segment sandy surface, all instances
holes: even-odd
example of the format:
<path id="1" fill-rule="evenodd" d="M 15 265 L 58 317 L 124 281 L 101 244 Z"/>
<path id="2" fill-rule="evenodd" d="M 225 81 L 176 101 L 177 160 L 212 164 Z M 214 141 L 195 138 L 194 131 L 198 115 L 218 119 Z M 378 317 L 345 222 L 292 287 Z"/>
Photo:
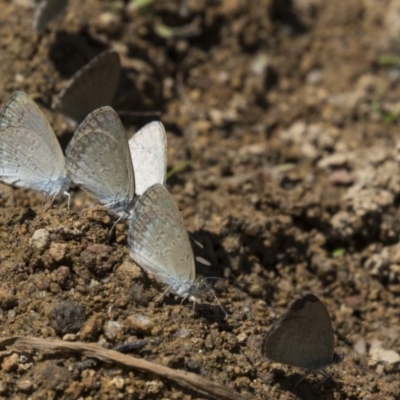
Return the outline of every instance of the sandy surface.
<path id="1" fill-rule="evenodd" d="M 0 101 L 2 105 L 16 89 L 23 90 L 39 103 L 65 148 L 72 134 L 62 116 L 51 110 L 51 103 L 73 73 L 101 51 L 112 47 L 121 55 L 123 74 L 115 108 L 134 111 L 161 110 L 168 137 L 168 169 L 189 160 L 190 166 L 174 175 L 166 184 L 182 212 L 188 230 L 204 248 L 194 247 L 195 252 L 212 263 L 205 275 L 226 278 L 216 281 L 215 292 L 229 315 L 225 320 L 211 295 L 206 295 L 197 311 L 172 295 L 159 300 L 166 288 L 134 264 L 127 252 L 127 224 L 119 223 L 112 238 L 107 237 L 115 218 L 74 188 L 69 211 L 65 201 L 43 208 L 41 194 L 0 185 L 0 337 L 17 335 L 95 343 L 110 349 L 127 342 L 144 344 L 129 354 L 175 369 L 188 371 L 231 388 L 250 399 L 394 399 L 400 397 L 400 326 L 399 322 L 400 264 L 400 131 L 400 58 L 400 2 L 299 0 L 294 2 L 229 0 L 154 2 L 138 11 L 132 2 L 125 10 L 121 1 L 71 1 L 67 13 L 39 36 L 31 31 L 33 8 L 29 1 L 2 1 L 0 17 Z M 92 398 L 169 399 L 199 399 L 208 397 L 186 389 L 168 379 L 78 355 L 9 347 L 0 350 L 0 397 L 20 399 L 88 399 Z M 345 363 L 327 369 L 332 376 L 320 386 L 321 377 L 309 376 L 293 389 L 304 372 L 267 361 L 260 352 L 264 334 L 295 299 L 312 292 L 325 303 L 332 318 L 338 350 L 345 354 Z M 150 120 L 142 117 L 124 122 L 129 135 Z"/>

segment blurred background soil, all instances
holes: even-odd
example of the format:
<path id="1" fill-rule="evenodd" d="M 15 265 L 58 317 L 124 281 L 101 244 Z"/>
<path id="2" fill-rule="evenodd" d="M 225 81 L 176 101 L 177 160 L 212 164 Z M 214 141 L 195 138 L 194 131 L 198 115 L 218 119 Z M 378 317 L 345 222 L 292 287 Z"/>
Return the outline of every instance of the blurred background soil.
<path id="1" fill-rule="evenodd" d="M 41 106 L 64 147 L 73 134 L 61 115 L 51 110 L 52 102 L 73 73 L 106 48 L 114 48 L 121 56 L 123 72 L 115 108 L 133 111 L 161 110 L 168 137 L 168 169 L 190 162 L 188 166 L 171 177 L 166 184 L 180 208 L 188 230 L 203 247 L 194 246 L 195 253 L 211 262 L 205 276 L 224 277 L 214 283 L 217 296 L 229 314 L 225 320 L 209 294 L 196 309 L 172 295 L 159 299 L 165 288 L 131 261 L 127 247 L 127 223 L 118 223 L 114 236 L 108 237 L 114 218 L 75 188 L 71 190 L 72 202 L 68 211 L 65 200 L 45 208 L 41 194 L 0 185 L 0 337 L 20 335 L 99 343 L 108 349 L 126 343 L 138 344 L 131 354 L 172 368 L 190 371 L 232 388 L 251 399 L 398 399 L 400 395 L 400 326 L 399 322 L 400 286 L 400 1 L 340 0 L 255 0 L 119 1 L 71 0 L 67 11 L 40 36 L 31 30 L 35 4 L 28 0 L 0 1 L 0 104 L 4 103 L 16 89 L 25 91 Z M 197 399 L 206 398 L 161 378 L 69 354 L 10 350 L 0 351 L 0 397 L 19 399 L 115 399 Z M 345 354 L 345 363 L 327 369 L 332 376 L 321 385 L 321 377 L 308 376 L 293 390 L 303 372 L 270 362 L 261 355 L 262 337 L 295 299 L 311 291 L 325 303 L 332 318 L 338 349 Z M 124 121 L 129 135 L 150 120 L 142 117 Z"/>

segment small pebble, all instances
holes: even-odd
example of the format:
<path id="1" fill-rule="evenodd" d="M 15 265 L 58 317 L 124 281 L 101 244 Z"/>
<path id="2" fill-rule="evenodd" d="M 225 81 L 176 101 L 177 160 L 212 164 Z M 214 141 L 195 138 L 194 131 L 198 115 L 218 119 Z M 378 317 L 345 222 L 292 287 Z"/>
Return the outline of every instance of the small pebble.
<path id="1" fill-rule="evenodd" d="M 123 389 L 125 384 L 125 380 L 121 377 L 119 376 L 115 376 L 111 381 L 112 384 L 118 389 Z"/>
<path id="2" fill-rule="evenodd" d="M 29 241 L 30 246 L 35 248 L 38 249 L 43 249 L 47 247 L 50 243 L 50 237 L 49 232 L 45 229 L 37 229 L 33 234 L 30 240 Z"/>
<path id="3" fill-rule="evenodd" d="M 237 338 L 238 342 L 241 344 L 245 343 L 247 339 L 247 335 L 243 332 L 239 334 L 238 333 Z"/>
<path id="4" fill-rule="evenodd" d="M 86 318 L 85 312 L 83 307 L 81 304 L 69 301 L 64 301 L 57 304 L 52 310 L 50 314 L 50 324 L 56 331 L 60 335 L 64 335 L 68 333 L 75 333 L 80 330 L 85 322 Z"/>
<path id="5" fill-rule="evenodd" d="M 62 337 L 63 342 L 64 341 L 73 342 L 77 340 L 77 336 L 76 334 L 68 333 Z"/>
<path id="6" fill-rule="evenodd" d="M 61 262 L 65 257 L 67 249 L 67 245 L 64 243 L 56 243 L 52 242 L 50 246 L 49 253 L 53 260 L 57 262 Z"/>
<path id="7" fill-rule="evenodd" d="M 73 276 L 72 275 L 69 267 L 65 266 L 60 266 L 58 269 L 53 272 L 52 276 L 53 278 L 63 290 L 69 289 L 72 283 Z"/>
<path id="8" fill-rule="evenodd" d="M 3 381 L 0 381 L 0 395 L 6 394 L 7 390 L 8 390 L 7 383 Z"/>
<path id="9" fill-rule="evenodd" d="M 18 381 L 17 380 L 16 386 L 18 390 L 22 392 L 27 393 L 31 391 L 33 387 L 33 385 L 31 381 L 26 379 L 22 379 Z"/>
<path id="10" fill-rule="evenodd" d="M 109 35 L 115 35 L 118 31 L 121 25 L 120 17 L 116 14 L 111 12 L 103 12 L 103 13 L 99 15 L 97 20 L 96 23 L 97 28 L 101 31 Z"/>
<path id="11" fill-rule="evenodd" d="M 6 372 L 11 372 L 17 369 L 18 364 L 19 362 L 19 358 L 18 354 L 14 353 L 8 357 L 4 358 L 4 359 L 2 363 L 2 370 Z"/>
<path id="12" fill-rule="evenodd" d="M 100 313 L 95 313 L 88 319 L 81 330 L 80 337 L 81 340 L 92 340 L 101 332 L 103 324 L 103 319 Z"/>
<path id="13" fill-rule="evenodd" d="M 131 328 L 135 329 L 136 332 L 144 334 L 150 334 L 151 331 L 154 325 L 152 321 L 147 317 L 143 315 L 139 314 L 134 314 L 129 316 L 128 315 L 127 321 L 129 324 Z"/>
<path id="14" fill-rule="evenodd" d="M 356 352 L 361 355 L 364 355 L 366 352 L 366 343 L 364 339 L 360 339 L 357 343 L 355 343 L 353 347 Z"/>
<path id="15" fill-rule="evenodd" d="M 109 340 L 114 341 L 123 330 L 123 328 L 119 322 L 110 320 L 105 322 L 103 329 L 104 334 Z"/>
<path id="16" fill-rule="evenodd" d="M 129 284 L 132 280 L 137 279 L 143 276 L 143 273 L 139 266 L 136 265 L 131 259 L 127 257 L 119 267 L 117 268 L 115 273 L 118 279 Z"/>
<path id="17" fill-rule="evenodd" d="M 396 351 L 392 350 L 388 350 L 384 349 L 382 342 L 378 340 L 374 340 L 371 344 L 370 348 L 369 353 L 372 359 L 381 361 L 385 362 L 389 364 L 392 364 L 400 362 L 400 356 Z"/>
<path id="18" fill-rule="evenodd" d="M 174 337 L 179 338 L 186 338 L 190 336 L 191 335 L 191 331 L 188 329 L 183 327 L 181 328 L 180 328 L 175 332 Z"/>
<path id="19" fill-rule="evenodd" d="M 0 307 L 3 309 L 9 309 L 14 307 L 17 303 L 17 299 L 15 295 L 15 289 L 7 285 L 2 285 L 0 288 Z"/>

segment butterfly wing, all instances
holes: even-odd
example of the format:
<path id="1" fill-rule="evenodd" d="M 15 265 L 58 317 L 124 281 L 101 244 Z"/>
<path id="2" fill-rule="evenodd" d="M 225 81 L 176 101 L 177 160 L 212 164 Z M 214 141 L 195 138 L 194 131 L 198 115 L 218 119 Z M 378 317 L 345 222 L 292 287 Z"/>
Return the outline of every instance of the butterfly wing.
<path id="1" fill-rule="evenodd" d="M 161 122 L 151 122 L 145 126 L 131 137 L 129 141 L 129 146 L 135 173 L 135 191 L 137 195 L 141 195 L 150 187 L 157 183 L 164 185 L 166 180 L 167 156 L 167 146 L 165 130 Z"/>
<path id="2" fill-rule="evenodd" d="M 59 149 L 58 153 L 62 155 L 58 140 L 57 140 L 51 127 L 43 113 L 33 100 L 25 93 L 21 91 L 16 91 L 11 97 L 1 110 L 0 115 L 0 130 L 8 126 L 19 127 L 23 127 L 30 130 L 34 133 L 38 133 L 50 141 L 50 147 Z"/>
<path id="3" fill-rule="evenodd" d="M 172 197 L 163 185 L 157 184 L 147 190 L 144 195 L 137 199 L 131 211 L 132 219 L 130 220 L 128 240 L 131 256 L 136 263 L 147 271 L 153 274 L 166 284 L 170 286 L 175 293 L 182 296 L 187 294 L 196 277 L 195 261 L 187 232 L 181 215 Z"/>
<path id="4" fill-rule="evenodd" d="M 68 4 L 68 0 L 42 0 L 37 9 L 35 13 L 34 19 L 32 25 L 33 29 L 38 32 L 42 32 L 50 22 L 56 18 L 64 11 Z"/>
<path id="5" fill-rule="evenodd" d="M 74 75 L 65 89 L 59 94 L 57 108 L 67 117 L 79 124 L 90 112 L 104 106 L 110 105 L 113 99 L 117 90 L 120 76 L 120 59 L 118 53 L 113 50 L 108 50 L 103 52 L 94 58 Z"/>
<path id="6" fill-rule="evenodd" d="M 106 106 L 94 111 L 88 115 L 78 128 L 66 150 L 66 164 L 67 170 L 73 182 L 91 194 L 103 204 L 117 212 L 124 212 L 131 202 L 134 196 L 134 173 L 128 143 L 123 125 L 115 111 L 110 107 Z"/>
<path id="7" fill-rule="evenodd" d="M 0 112 L 0 172 L 1 180 L 6 183 L 41 191 L 50 194 L 55 194 L 68 188 L 69 180 L 66 176 L 64 156 L 58 141 L 46 118 L 39 108 L 31 98 L 23 92 L 17 91 L 13 95 Z"/>
<path id="8" fill-rule="evenodd" d="M 310 294 L 296 300 L 284 316 L 273 328 L 267 335 L 263 344 L 263 354 L 270 360 L 308 370 L 318 370 L 332 363 L 334 351 L 334 335 L 330 317 L 323 303 L 315 296 Z"/>

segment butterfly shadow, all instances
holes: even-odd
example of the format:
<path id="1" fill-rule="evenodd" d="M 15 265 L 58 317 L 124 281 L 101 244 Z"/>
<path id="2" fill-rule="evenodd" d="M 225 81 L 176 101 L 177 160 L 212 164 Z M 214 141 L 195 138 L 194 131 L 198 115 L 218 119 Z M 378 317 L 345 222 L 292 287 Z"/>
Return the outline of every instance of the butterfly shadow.
<path id="1" fill-rule="evenodd" d="M 61 30 L 56 33 L 55 39 L 51 44 L 49 50 L 49 58 L 58 72 L 63 78 L 68 79 L 72 77 L 75 73 L 89 62 L 95 57 L 107 49 L 104 43 L 97 41 L 84 33 L 73 33 Z"/>
<path id="2" fill-rule="evenodd" d="M 231 328 L 229 324 L 226 319 L 227 315 L 225 310 L 220 307 L 222 306 L 217 305 L 207 304 L 203 303 L 199 304 L 196 303 L 195 308 L 195 317 L 197 317 L 205 319 L 209 325 L 216 323 L 221 330 L 230 330 Z"/>
<path id="3" fill-rule="evenodd" d="M 183 313 L 190 313 L 192 317 L 205 319 L 208 324 L 217 323 L 221 329 L 229 329 L 229 326 L 226 320 L 227 314 L 224 308 L 220 305 L 215 303 L 214 295 L 206 288 L 204 293 L 196 298 L 196 302 L 189 301 L 189 299 L 181 299 L 168 290 L 170 289 L 165 290 L 165 286 L 157 282 L 152 282 L 148 281 L 148 284 L 158 288 L 158 293 L 165 291 L 164 293 L 156 298 L 157 302 L 165 305 L 176 306 L 178 302 L 180 302 Z"/>
<path id="4" fill-rule="evenodd" d="M 221 244 L 221 240 L 220 236 L 206 230 L 201 229 L 197 231 L 189 233 L 196 262 L 196 266 L 197 274 L 205 278 L 206 284 L 212 287 L 216 287 L 217 293 L 220 289 L 218 284 L 220 280 L 225 281 L 224 274 L 224 269 L 230 267 L 230 259 Z"/>
<path id="5" fill-rule="evenodd" d="M 109 105 L 117 111 L 125 126 L 136 125 L 138 124 L 143 125 L 149 122 L 159 119 L 164 108 L 164 103 L 160 100 L 162 97 L 162 79 L 158 79 L 154 70 L 144 62 L 138 62 L 131 67 L 121 67 L 119 71 L 117 91 Z M 97 41 L 89 35 L 82 32 L 76 34 L 63 31 L 58 31 L 54 42 L 50 48 L 48 56 L 61 76 L 66 79 L 71 79 L 98 56 L 105 52 L 107 48 L 103 42 Z M 73 132 L 81 120 L 74 121 L 71 119 L 69 128 Z M 53 107 L 58 108 L 59 98 L 53 102 Z M 134 67 L 137 63 L 138 67 Z"/>
<path id="6" fill-rule="evenodd" d="M 251 297 L 263 298 L 268 303 L 273 302 L 275 287 L 269 284 L 268 271 L 274 268 L 276 260 L 276 249 L 265 247 L 265 239 L 262 234 L 250 236 L 246 233 L 243 220 L 228 217 L 223 223 L 225 227 L 220 235 L 216 235 L 205 230 L 200 230 L 190 235 L 196 240 L 203 244 L 205 249 L 198 249 L 195 244 L 193 248 L 196 255 L 206 259 L 210 262 L 211 266 L 210 271 L 199 271 L 204 277 L 220 277 L 215 282 L 215 287 L 217 292 L 225 288 L 225 286 L 233 287 L 237 290 L 246 294 Z M 258 258 L 263 269 L 258 275 L 256 280 L 254 280 L 254 255 Z M 255 286 L 259 287 L 256 291 L 252 291 Z"/>
<path id="7" fill-rule="evenodd" d="M 159 120 L 165 108 L 165 104 L 161 100 L 161 81 L 155 77 L 151 71 L 129 68 L 121 68 L 120 80 L 115 97 L 112 103 L 113 108 L 115 109 L 126 127 L 134 125 L 138 125 L 142 126 L 152 121 Z"/>
<path id="8" fill-rule="evenodd" d="M 277 383 L 283 391 L 291 393 L 300 399 L 305 400 L 313 399 L 318 400 L 335 398 L 335 393 L 340 392 L 340 398 L 344 398 L 341 394 L 343 385 L 342 382 L 335 380 L 328 374 L 321 377 L 320 374 L 304 373 L 299 372 L 285 373 L 285 371 L 278 369 L 273 369 L 271 383 L 273 384 Z M 314 374 L 314 380 L 312 377 Z"/>

